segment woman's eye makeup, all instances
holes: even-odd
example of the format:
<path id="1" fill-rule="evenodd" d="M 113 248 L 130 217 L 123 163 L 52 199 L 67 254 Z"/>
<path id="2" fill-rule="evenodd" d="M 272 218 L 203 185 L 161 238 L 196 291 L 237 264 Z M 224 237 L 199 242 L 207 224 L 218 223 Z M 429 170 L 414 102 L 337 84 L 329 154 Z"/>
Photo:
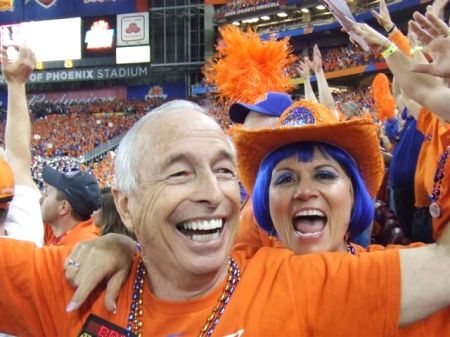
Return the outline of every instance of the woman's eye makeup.
<path id="1" fill-rule="evenodd" d="M 280 185 L 288 183 L 292 181 L 293 181 L 294 178 L 292 173 L 290 172 L 283 172 L 276 175 L 273 180 L 274 185 Z"/>
<path id="2" fill-rule="evenodd" d="M 337 172 L 331 169 L 323 169 L 323 168 L 316 171 L 315 176 L 317 179 L 324 180 L 333 180 L 337 178 L 338 176 Z"/>

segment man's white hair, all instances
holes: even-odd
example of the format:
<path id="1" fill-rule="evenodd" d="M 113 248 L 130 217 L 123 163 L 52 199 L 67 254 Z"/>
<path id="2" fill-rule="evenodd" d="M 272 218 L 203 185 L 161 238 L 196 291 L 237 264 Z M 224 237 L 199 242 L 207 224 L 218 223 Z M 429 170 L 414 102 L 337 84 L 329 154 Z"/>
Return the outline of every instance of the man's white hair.
<path id="1" fill-rule="evenodd" d="M 137 122 L 127 133 L 121 141 L 116 154 L 114 163 L 115 183 L 116 187 L 124 193 L 129 194 L 136 191 L 138 183 L 138 167 L 144 162 L 141 157 L 143 154 L 143 148 L 146 142 L 142 140 L 142 137 L 151 137 L 151 135 L 141 134 L 142 129 L 156 118 L 164 114 L 186 111 L 196 111 L 205 115 L 209 115 L 207 111 L 196 103 L 184 100 L 174 100 L 164 104 L 148 113 Z"/>

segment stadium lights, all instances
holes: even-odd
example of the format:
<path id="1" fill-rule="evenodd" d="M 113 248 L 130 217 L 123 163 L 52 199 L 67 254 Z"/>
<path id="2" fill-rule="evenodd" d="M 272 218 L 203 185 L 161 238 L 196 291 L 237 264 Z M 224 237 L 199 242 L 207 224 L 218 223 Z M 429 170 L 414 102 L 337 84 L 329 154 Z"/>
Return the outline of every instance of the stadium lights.
<path id="1" fill-rule="evenodd" d="M 231 23 L 234 24 L 232 25 L 238 26 L 241 24 L 237 21 L 235 21 Z"/>
<path id="2" fill-rule="evenodd" d="M 319 5 L 315 7 L 317 8 L 316 9 L 320 10 L 324 10 L 326 7 L 323 5 Z"/>
<path id="3" fill-rule="evenodd" d="M 270 17 L 268 16 L 261 16 L 260 19 L 264 21 L 266 21 L 270 20 Z"/>
<path id="4" fill-rule="evenodd" d="M 277 13 L 277 16 L 280 17 L 287 17 L 288 15 L 288 14 L 284 12 Z"/>
<path id="5" fill-rule="evenodd" d="M 73 61 L 71 60 L 65 60 L 64 63 L 64 67 L 67 68 L 73 68 Z"/>
<path id="6" fill-rule="evenodd" d="M 309 13 L 309 9 L 307 8 L 303 8 L 302 7 L 301 12 L 305 13 Z"/>

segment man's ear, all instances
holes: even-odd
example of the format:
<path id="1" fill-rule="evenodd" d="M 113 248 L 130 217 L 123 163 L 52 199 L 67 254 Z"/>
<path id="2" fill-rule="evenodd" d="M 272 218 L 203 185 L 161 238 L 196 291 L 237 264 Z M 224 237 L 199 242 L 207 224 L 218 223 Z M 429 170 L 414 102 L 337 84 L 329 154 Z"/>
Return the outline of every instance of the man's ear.
<path id="1" fill-rule="evenodd" d="M 133 220 L 132 215 L 130 210 L 129 199 L 128 195 L 125 194 L 121 191 L 114 187 L 112 187 L 111 191 L 113 196 L 115 205 L 124 225 L 126 226 L 128 230 L 133 231 Z"/>
<path id="2" fill-rule="evenodd" d="M 59 206 L 58 207 L 59 211 L 59 215 L 62 216 L 67 215 L 65 214 L 70 214 L 71 212 L 72 207 L 68 200 L 64 200 L 66 199 L 62 200 Z"/>

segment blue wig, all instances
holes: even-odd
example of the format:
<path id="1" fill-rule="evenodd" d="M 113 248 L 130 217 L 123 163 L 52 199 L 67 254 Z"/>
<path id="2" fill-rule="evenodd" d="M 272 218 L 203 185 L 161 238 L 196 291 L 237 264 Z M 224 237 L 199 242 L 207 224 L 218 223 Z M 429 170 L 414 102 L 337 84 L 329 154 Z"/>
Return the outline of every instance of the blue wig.
<path id="1" fill-rule="evenodd" d="M 269 200 L 269 190 L 273 168 L 280 162 L 285 159 L 296 155 L 301 162 L 311 162 L 313 157 L 314 148 L 318 148 L 323 155 L 332 158 L 341 166 L 352 182 L 354 198 L 354 203 L 349 224 L 349 237 L 350 239 L 363 232 L 372 223 L 374 216 L 374 207 L 373 202 L 355 162 L 351 156 L 343 150 L 327 143 L 315 142 L 300 142 L 284 146 L 267 155 L 260 165 L 257 175 L 253 191 L 253 207 L 255 217 L 259 226 L 271 235 L 277 235 L 270 215 Z"/>

